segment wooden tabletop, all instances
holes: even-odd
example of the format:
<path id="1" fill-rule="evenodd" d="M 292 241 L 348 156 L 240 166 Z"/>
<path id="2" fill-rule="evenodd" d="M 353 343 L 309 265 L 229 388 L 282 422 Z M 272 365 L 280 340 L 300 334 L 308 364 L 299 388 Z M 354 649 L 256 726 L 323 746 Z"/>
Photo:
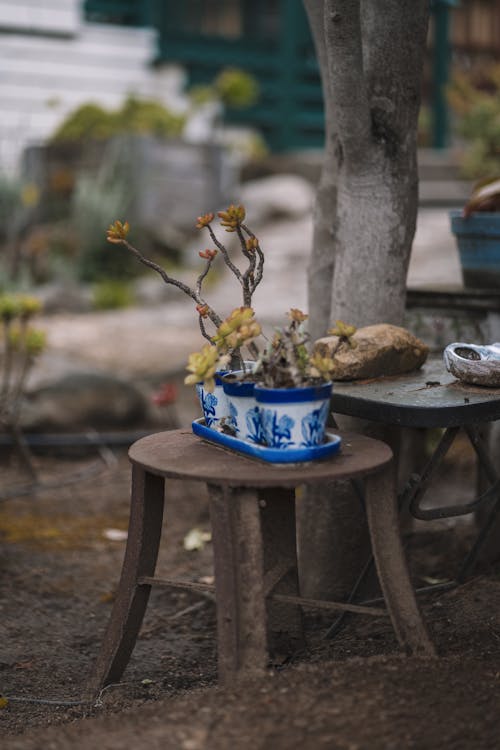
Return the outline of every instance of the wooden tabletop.
<path id="1" fill-rule="evenodd" d="M 263 461 L 240 455 L 205 441 L 193 434 L 189 428 L 148 435 L 132 445 L 129 451 L 131 461 L 156 475 L 173 478 L 198 480 L 222 486 L 243 487 L 268 487 L 277 486 L 289 488 L 328 481 L 347 479 L 376 473 L 392 461 L 392 453 L 389 447 L 380 441 L 360 435 L 350 434 L 343 435 L 341 452 L 329 458 L 297 464 L 269 464 Z"/>
<path id="2" fill-rule="evenodd" d="M 334 382 L 331 402 L 332 412 L 375 421 L 409 427 L 447 427 L 481 423 L 500 419 L 500 389 L 466 385 L 447 372 L 441 358 L 428 361 L 421 369 L 405 375 L 382 377 L 362 381 Z"/>

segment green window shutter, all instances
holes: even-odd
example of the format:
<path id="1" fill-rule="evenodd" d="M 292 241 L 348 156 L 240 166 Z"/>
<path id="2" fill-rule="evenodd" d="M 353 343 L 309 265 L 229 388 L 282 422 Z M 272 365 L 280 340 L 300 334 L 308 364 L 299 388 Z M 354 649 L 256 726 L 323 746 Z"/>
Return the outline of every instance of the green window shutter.
<path id="1" fill-rule="evenodd" d="M 150 0 L 85 0 L 83 6 L 84 16 L 87 21 L 96 22 L 109 23 L 127 26 L 137 26 L 137 27 L 149 25 L 150 17 Z"/>

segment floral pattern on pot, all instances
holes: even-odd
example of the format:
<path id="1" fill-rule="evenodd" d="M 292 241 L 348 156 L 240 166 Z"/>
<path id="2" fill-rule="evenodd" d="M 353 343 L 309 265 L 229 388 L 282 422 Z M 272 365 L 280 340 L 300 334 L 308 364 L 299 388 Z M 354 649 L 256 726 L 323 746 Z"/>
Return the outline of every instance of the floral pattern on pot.
<path id="1" fill-rule="evenodd" d="M 263 409 L 261 416 L 262 430 L 263 440 L 266 445 L 276 448 L 286 448 L 294 444 L 291 438 L 292 431 L 295 421 L 285 414 L 279 416 L 274 409 Z"/>
<path id="2" fill-rule="evenodd" d="M 259 444 L 263 442 L 263 431 L 260 411 L 258 406 L 255 406 L 248 410 L 245 416 L 247 428 L 247 438 L 251 441 Z"/>
<path id="3" fill-rule="evenodd" d="M 324 439 L 324 435 L 331 391 L 331 383 L 322 386 L 291 389 L 270 389 L 257 386 L 255 390 L 257 401 L 260 408 L 263 442 L 269 447 L 281 449 L 320 446 Z"/>
<path id="4" fill-rule="evenodd" d="M 204 388 L 202 383 L 196 384 L 196 389 L 205 421 L 205 425 L 212 429 L 216 429 L 221 419 L 228 419 L 230 414 L 229 404 L 226 396 L 224 392 L 220 378 L 224 373 L 217 374 L 215 380 L 216 384 L 213 392 L 209 392 Z"/>
<path id="5" fill-rule="evenodd" d="M 301 421 L 301 430 L 304 442 L 301 444 L 308 447 L 318 445 L 323 441 L 324 432 L 329 409 L 329 402 L 327 401 L 318 408 L 307 414 Z"/>
<path id="6" fill-rule="evenodd" d="M 231 422 L 236 432 L 236 436 L 240 439 L 246 440 L 257 443 L 261 442 L 261 430 L 259 409 L 256 402 L 254 394 L 254 383 L 250 381 L 238 380 L 240 381 L 231 381 L 223 380 L 224 392 L 229 403 Z M 241 371 L 236 371 L 236 375 L 241 374 Z"/>

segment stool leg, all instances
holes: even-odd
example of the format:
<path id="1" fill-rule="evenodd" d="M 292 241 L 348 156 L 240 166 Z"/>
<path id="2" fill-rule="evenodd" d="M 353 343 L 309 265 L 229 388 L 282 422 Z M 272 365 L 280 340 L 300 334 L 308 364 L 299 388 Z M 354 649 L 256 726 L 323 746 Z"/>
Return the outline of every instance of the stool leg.
<path id="1" fill-rule="evenodd" d="M 280 594 L 299 596 L 296 531 L 295 500 L 295 491 L 275 487 L 259 491 L 259 498 L 263 544 L 265 595 Z M 271 600 L 267 601 L 267 628 L 269 649 L 274 659 L 281 660 L 305 646 L 301 606 Z"/>
<path id="2" fill-rule="evenodd" d="M 265 669 L 267 663 L 266 620 L 263 550 L 258 492 L 252 489 L 211 486 L 209 488 L 217 609 L 218 678 L 221 684 L 229 682 L 240 674 L 256 673 Z"/>
<path id="3" fill-rule="evenodd" d="M 396 497 L 395 479 L 391 466 L 385 471 L 366 478 L 365 483 L 365 501 L 371 541 L 380 584 L 398 641 L 407 653 L 430 657 L 435 655 L 435 649 L 420 613 L 410 579 L 402 546 Z"/>
<path id="4" fill-rule="evenodd" d="M 119 681 L 127 665 L 134 647 L 148 602 L 151 586 L 137 583 L 139 576 L 153 576 L 155 569 L 161 535 L 164 499 L 164 479 L 148 473 L 138 466 L 133 464 L 130 517 L 126 550 L 118 589 L 113 608 L 95 668 L 90 687 L 95 692 L 108 684 Z"/>

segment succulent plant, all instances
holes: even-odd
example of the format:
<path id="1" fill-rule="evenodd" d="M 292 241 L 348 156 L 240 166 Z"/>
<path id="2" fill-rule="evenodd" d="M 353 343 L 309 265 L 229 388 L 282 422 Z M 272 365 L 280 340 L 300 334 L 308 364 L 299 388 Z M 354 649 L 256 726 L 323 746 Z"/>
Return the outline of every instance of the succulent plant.
<path id="1" fill-rule="evenodd" d="M 475 185 L 470 198 L 464 207 L 463 214 L 464 218 L 475 212 L 496 212 L 500 211 L 500 177 L 483 179 Z"/>
<path id="2" fill-rule="evenodd" d="M 251 308 L 253 294 L 263 278 L 264 256 L 257 237 L 244 223 L 246 212 L 244 206 L 231 204 L 227 209 L 218 213 L 220 225 L 226 231 L 237 235 L 241 252 L 246 261 L 246 268 L 240 269 L 233 260 L 224 244 L 218 239 L 212 226 L 216 215 L 212 212 L 197 216 L 196 229 L 207 230 L 215 248 L 207 248 L 197 253 L 205 263 L 193 288 L 183 282 L 169 275 L 165 269 L 147 257 L 127 240 L 130 228 L 130 223 L 117 220 L 108 227 L 107 239 L 110 243 L 123 245 L 144 265 L 158 273 L 165 283 L 176 287 L 194 301 L 202 336 L 211 343 L 214 335 L 207 330 L 208 320 L 216 330 L 222 325 L 223 320 L 203 296 L 202 290 L 204 282 L 216 258 L 220 255 L 241 287 L 243 308 Z M 238 336 L 226 336 L 226 350 L 233 355 L 235 362 L 240 361 Z M 244 341 L 249 343 L 252 350 L 250 331 L 244 331 Z M 256 323 L 252 323 L 251 330 L 254 331 Z"/>

